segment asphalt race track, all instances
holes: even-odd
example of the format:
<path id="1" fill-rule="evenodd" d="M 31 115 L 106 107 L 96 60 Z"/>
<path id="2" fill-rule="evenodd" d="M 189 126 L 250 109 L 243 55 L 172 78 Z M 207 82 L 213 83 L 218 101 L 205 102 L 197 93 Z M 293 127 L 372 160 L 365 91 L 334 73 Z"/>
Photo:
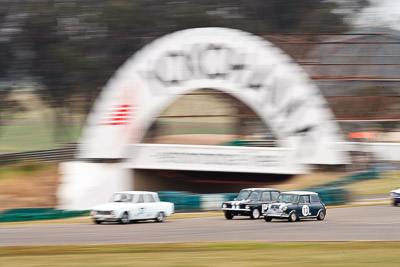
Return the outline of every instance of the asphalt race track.
<path id="1" fill-rule="evenodd" d="M 223 216 L 217 217 L 186 219 L 174 219 L 168 220 L 163 223 L 155 223 L 151 221 L 126 225 L 112 224 L 95 225 L 90 223 L 74 224 L 58 224 L 38 226 L 26 226 L 0 227 L 0 246 L 31 245 L 99 244 L 156 243 L 185 242 L 239 241 L 369 241 L 373 240 L 380 241 L 400 241 L 400 208 L 385 205 L 345 208 L 328 209 L 325 221 L 307 220 L 292 223 L 285 221 L 274 220 L 267 224 L 263 219 L 251 220 L 245 217 L 237 217 L 232 220 L 226 220 Z"/>

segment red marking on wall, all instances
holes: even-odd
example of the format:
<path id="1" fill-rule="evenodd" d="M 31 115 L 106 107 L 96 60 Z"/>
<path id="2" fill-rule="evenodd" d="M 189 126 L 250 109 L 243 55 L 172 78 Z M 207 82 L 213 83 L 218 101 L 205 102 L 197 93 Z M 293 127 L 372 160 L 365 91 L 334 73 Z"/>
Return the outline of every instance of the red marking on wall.
<path id="1" fill-rule="evenodd" d="M 128 125 L 130 121 L 135 114 L 136 113 L 136 109 L 133 105 L 125 104 L 121 104 L 123 105 L 119 105 L 109 108 L 107 111 L 105 115 L 102 119 L 102 125 Z"/>

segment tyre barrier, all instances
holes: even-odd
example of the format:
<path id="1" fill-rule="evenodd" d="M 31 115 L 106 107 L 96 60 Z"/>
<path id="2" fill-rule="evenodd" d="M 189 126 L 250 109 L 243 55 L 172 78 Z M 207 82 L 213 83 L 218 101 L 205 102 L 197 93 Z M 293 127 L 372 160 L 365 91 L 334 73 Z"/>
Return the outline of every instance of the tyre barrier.
<path id="1" fill-rule="evenodd" d="M 174 203 L 175 207 L 175 211 L 201 211 L 220 210 L 221 206 L 224 201 L 229 201 L 234 199 L 237 195 L 237 193 L 231 193 L 209 194 L 196 194 L 191 192 L 185 191 L 161 191 L 157 193 L 159 194 L 160 201 L 166 201 Z"/>
<path id="2" fill-rule="evenodd" d="M 33 209 L 18 209 L 8 210 L 0 214 L 0 222 L 11 222 L 26 221 L 39 220 L 56 219 L 60 219 L 80 216 L 86 214 L 88 214 L 88 210 L 81 211 L 81 210 L 77 211 L 73 210 L 62 210 L 49 208 L 45 209 L 39 209 L 41 208 L 36 209 L 32 208 Z"/>
<path id="3" fill-rule="evenodd" d="M 312 191 L 318 193 L 319 196 L 324 203 L 324 204 L 329 205 L 342 205 L 346 204 L 351 201 L 351 196 L 350 191 L 344 188 L 321 188 L 317 189 L 313 189 Z"/>

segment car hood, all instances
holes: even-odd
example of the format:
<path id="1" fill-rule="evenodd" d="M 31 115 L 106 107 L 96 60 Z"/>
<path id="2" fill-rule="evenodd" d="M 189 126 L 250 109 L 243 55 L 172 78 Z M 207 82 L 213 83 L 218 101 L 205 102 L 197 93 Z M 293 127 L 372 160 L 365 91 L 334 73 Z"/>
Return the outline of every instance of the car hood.
<path id="1" fill-rule="evenodd" d="M 133 203 L 115 202 L 109 202 L 111 203 L 100 204 L 102 205 L 97 205 L 93 207 L 92 206 L 92 210 L 106 211 L 115 210 L 121 209 L 129 207 L 133 205 Z"/>
<path id="2" fill-rule="evenodd" d="M 400 188 L 395 190 L 389 191 L 392 193 L 396 193 L 400 194 Z"/>

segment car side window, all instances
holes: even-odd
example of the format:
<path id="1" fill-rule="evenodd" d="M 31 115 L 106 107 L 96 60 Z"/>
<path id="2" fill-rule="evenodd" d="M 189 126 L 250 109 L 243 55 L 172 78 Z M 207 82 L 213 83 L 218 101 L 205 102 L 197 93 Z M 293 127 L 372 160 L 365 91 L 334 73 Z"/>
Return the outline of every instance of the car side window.
<path id="1" fill-rule="evenodd" d="M 301 195 L 299 203 L 306 204 L 310 204 L 310 196 L 306 195 L 302 196 Z"/>
<path id="2" fill-rule="evenodd" d="M 316 195 L 311 195 L 311 203 L 320 203 L 320 200 L 318 196 Z"/>
<path id="3" fill-rule="evenodd" d="M 149 194 L 146 196 L 148 197 L 148 201 L 146 202 L 152 203 L 156 202 L 155 201 L 153 197 L 153 195 Z"/>
<path id="4" fill-rule="evenodd" d="M 144 198 L 142 194 L 139 195 L 138 203 L 144 203 Z"/>
<path id="5" fill-rule="evenodd" d="M 126 194 L 126 201 L 124 202 L 132 202 L 132 195 L 130 194 Z"/>
<path id="6" fill-rule="evenodd" d="M 253 191 L 248 198 L 248 199 L 253 200 L 259 200 L 260 198 L 260 192 L 258 191 Z"/>
<path id="7" fill-rule="evenodd" d="M 269 201 L 271 200 L 271 196 L 269 191 L 265 191 L 267 192 L 262 192 L 261 200 L 264 201 Z"/>
<path id="8" fill-rule="evenodd" d="M 277 200 L 280 194 L 280 193 L 276 191 L 272 191 L 271 193 L 272 199 L 273 201 Z"/>

